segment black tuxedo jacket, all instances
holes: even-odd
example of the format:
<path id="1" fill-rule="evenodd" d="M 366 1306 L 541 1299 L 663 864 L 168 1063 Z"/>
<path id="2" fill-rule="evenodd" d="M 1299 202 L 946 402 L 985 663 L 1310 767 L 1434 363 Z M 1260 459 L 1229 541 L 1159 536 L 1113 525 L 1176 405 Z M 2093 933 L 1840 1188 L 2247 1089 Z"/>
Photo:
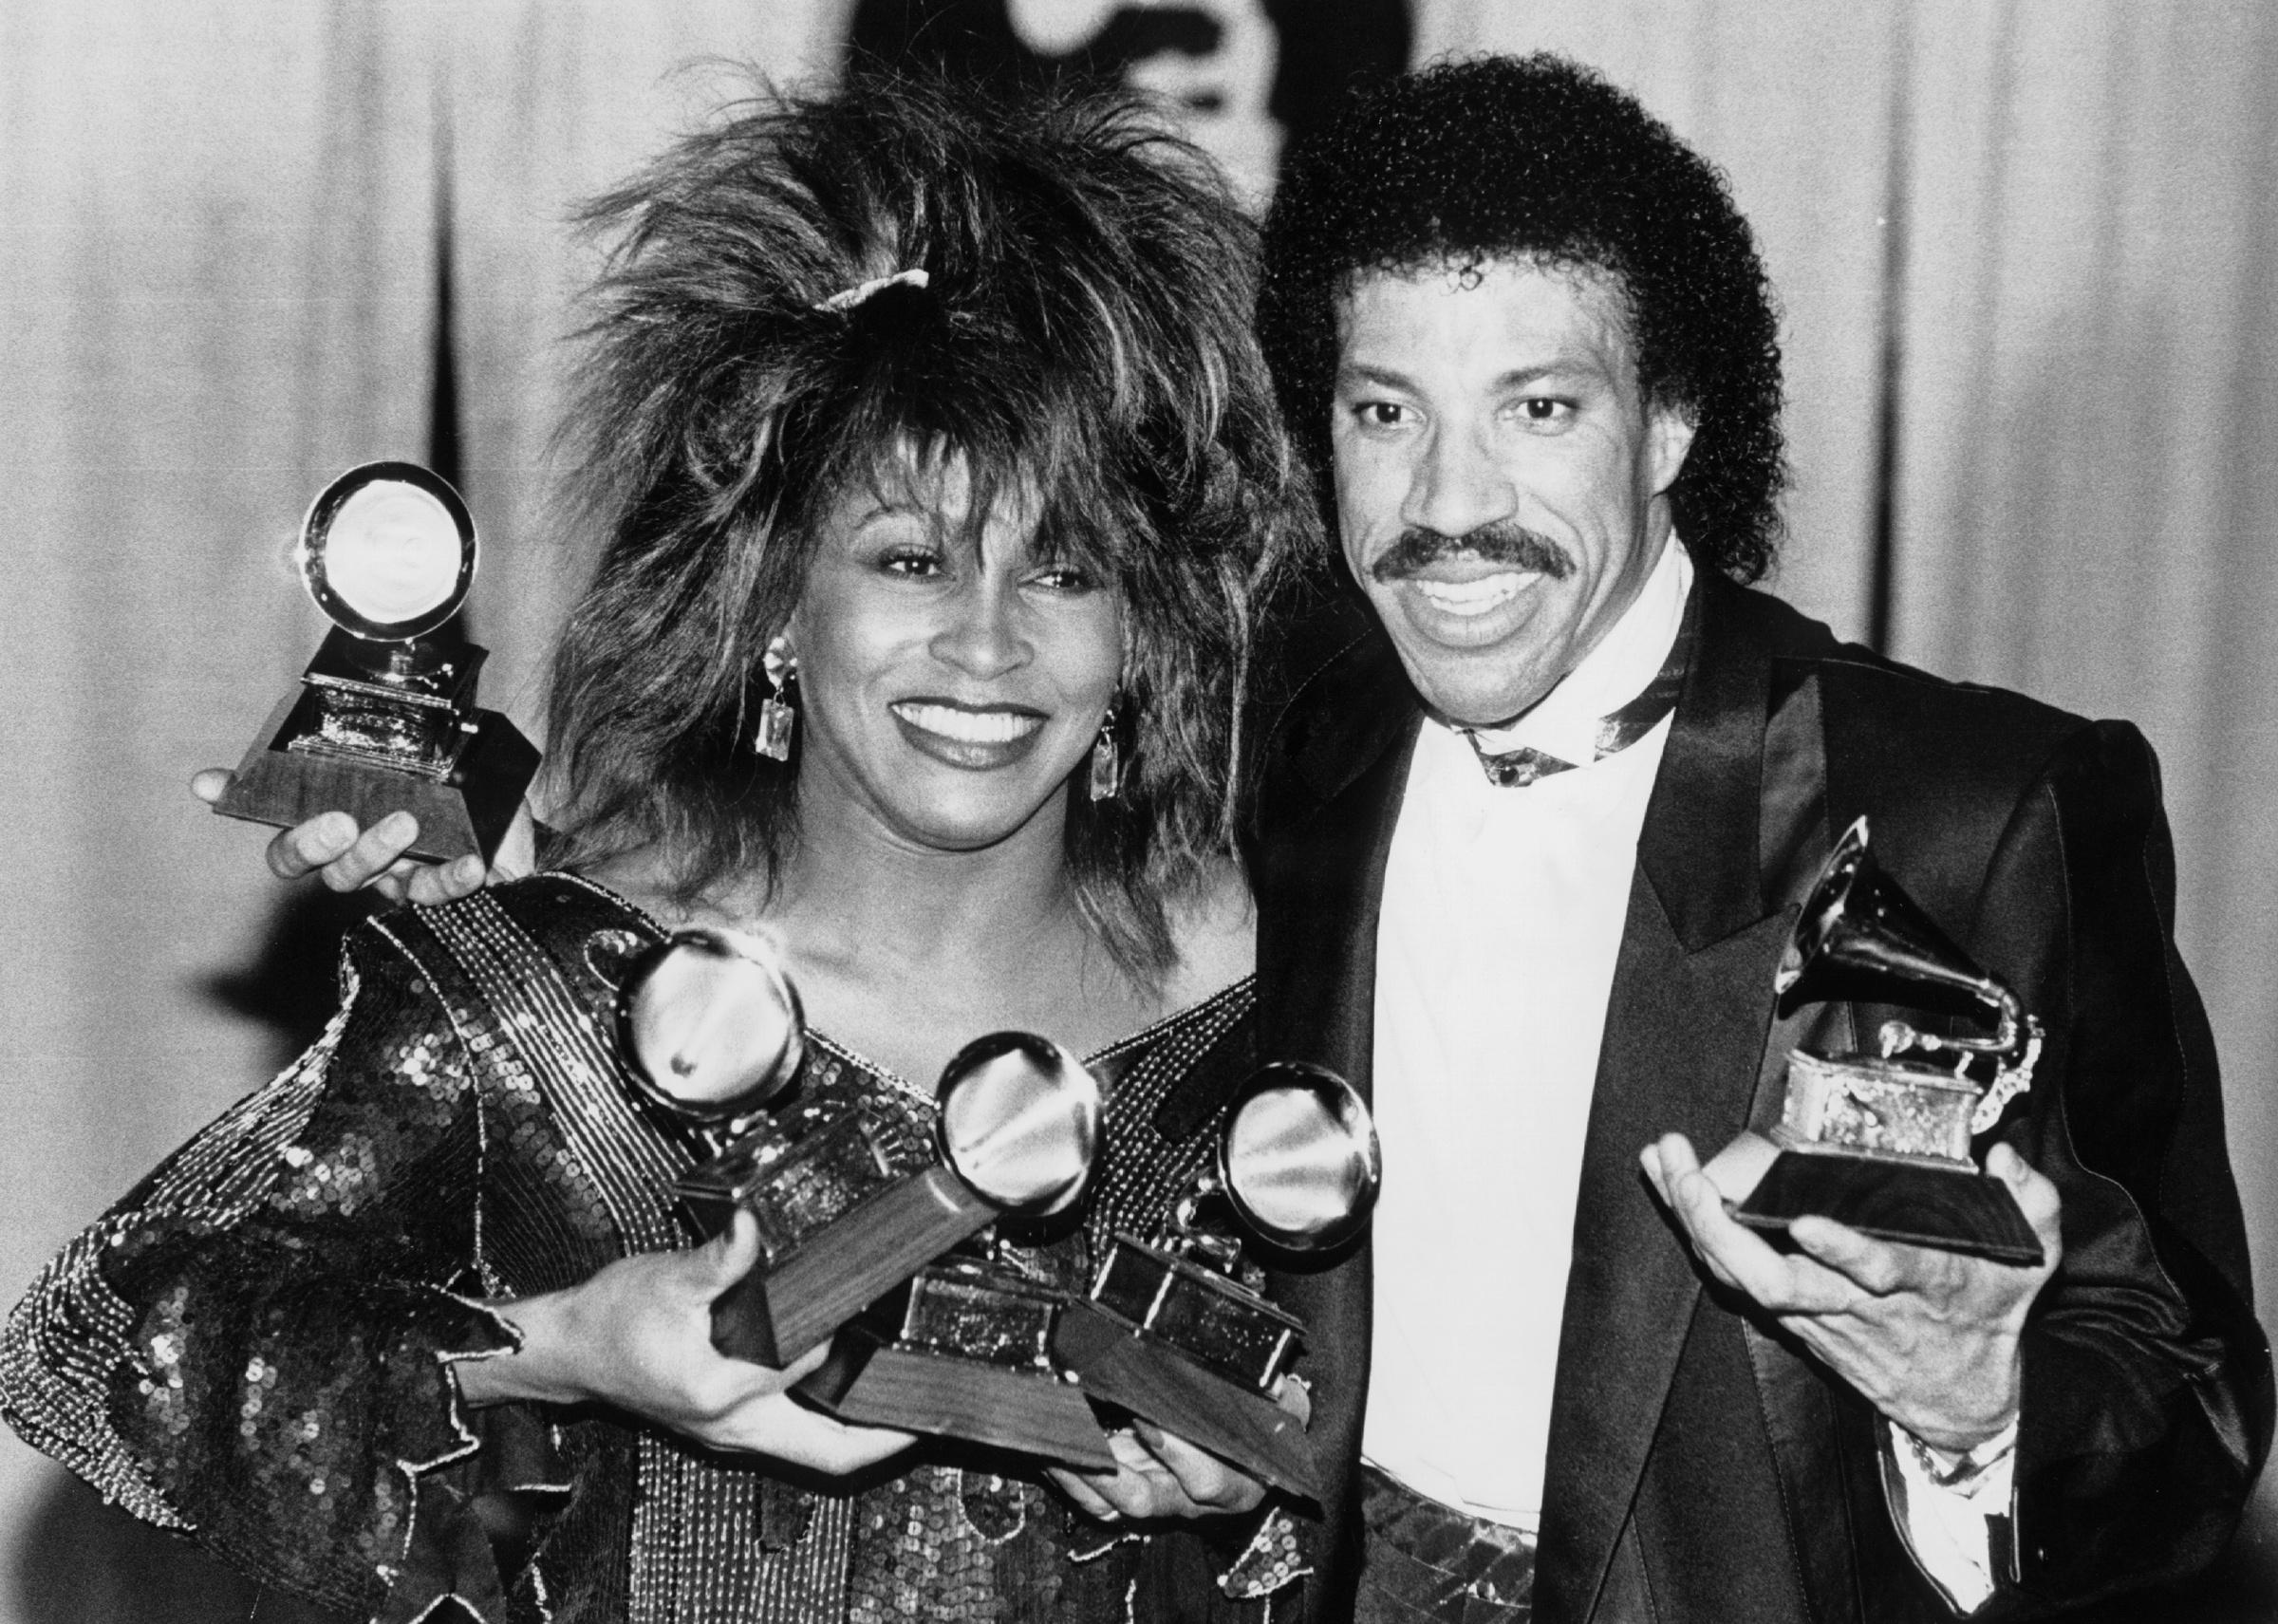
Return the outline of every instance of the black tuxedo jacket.
<path id="1" fill-rule="evenodd" d="M 2011 982 L 2049 1034 L 2033 1087 L 1997 1129 L 2062 1188 L 2064 1255 L 2026 1334 L 2014 1575 L 1983 1615 L 2019 1617 L 2070 1606 L 2202 1566 L 2227 1540 L 2271 1434 L 2269 1348 L 2251 1314 L 2243 1227 L 2223 1145 L 2215 1063 L 2204 1013 L 2172 943 L 2173 861 L 2151 751 L 2131 726 L 2075 719 L 2013 694 L 1939 681 L 1836 641 L 1824 626 L 1703 570 L 1696 587 L 1699 637 L 1643 828 L 1587 1132 L 1568 1294 L 1557 1371 L 1536 1599 L 1538 1620 L 1882 1620 L 1951 1616 L 1901 1545 L 1880 1484 L 1876 1415 L 1846 1386 L 1705 1281 L 1639 1173 L 1637 1152 L 1661 1132 L 1684 1131 L 1704 1155 L 1778 1115 L 1787 1049 L 1871 1035 L 1886 1011 L 1837 1005 L 1776 1012 L 1771 977 L 1799 904 L 1836 832 L 1865 812 L 1883 867 L 1983 965 Z M 1323 1063 L 1370 1092 L 1374 940 L 1385 865 L 1421 712 L 1391 647 L 1363 609 L 1340 604 L 1302 633 L 1257 758 L 1251 859 L 1260 914 L 1260 1043 L 1265 1055 Z M 1364 1247 L 1323 1270 L 1282 1276 L 1277 1288 L 1308 1321 L 1316 1434 L 1338 1464 L 1313 1611 L 1330 1619 L 1349 1612 L 1358 1547 L 1354 1488 L 1369 1345 L 1370 1259 Z M 1499 1289 L 1490 1261 L 1474 1289 Z"/>

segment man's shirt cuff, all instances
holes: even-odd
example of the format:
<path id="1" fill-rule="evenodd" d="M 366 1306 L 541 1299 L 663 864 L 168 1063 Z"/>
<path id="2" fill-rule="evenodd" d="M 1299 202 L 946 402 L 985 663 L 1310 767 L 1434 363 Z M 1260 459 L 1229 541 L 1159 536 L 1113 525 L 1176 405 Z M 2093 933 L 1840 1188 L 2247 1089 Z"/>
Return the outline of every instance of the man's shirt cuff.
<path id="1" fill-rule="evenodd" d="M 1916 1563 L 1957 1614 L 1974 1613 L 1994 1593 L 1997 1571 L 2007 1571 L 2009 1562 L 2003 1549 L 2011 1537 L 2013 1467 L 2018 1424 L 2014 1418 L 2001 1433 L 1963 1456 L 1932 1448 L 1894 1423 L 1886 1421 L 1883 1479 L 1900 1531 Z"/>

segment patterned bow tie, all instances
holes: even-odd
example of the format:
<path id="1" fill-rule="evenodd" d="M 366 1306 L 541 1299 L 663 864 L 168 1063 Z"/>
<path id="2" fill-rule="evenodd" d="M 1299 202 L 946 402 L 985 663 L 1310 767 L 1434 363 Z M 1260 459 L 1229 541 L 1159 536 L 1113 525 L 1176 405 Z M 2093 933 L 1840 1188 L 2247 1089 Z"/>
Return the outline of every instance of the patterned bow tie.
<path id="1" fill-rule="evenodd" d="M 1689 604 L 1677 637 L 1662 667 L 1644 690 L 1624 705 L 1601 718 L 1595 728 L 1594 762 L 1624 750 L 1647 734 L 1673 710 L 1696 641 L 1695 604 Z M 1475 731 L 1463 729 L 1490 782 L 1500 788 L 1523 788 L 1548 776 L 1572 770 L 1579 764 L 1528 746 L 1500 752 L 1484 749 Z"/>

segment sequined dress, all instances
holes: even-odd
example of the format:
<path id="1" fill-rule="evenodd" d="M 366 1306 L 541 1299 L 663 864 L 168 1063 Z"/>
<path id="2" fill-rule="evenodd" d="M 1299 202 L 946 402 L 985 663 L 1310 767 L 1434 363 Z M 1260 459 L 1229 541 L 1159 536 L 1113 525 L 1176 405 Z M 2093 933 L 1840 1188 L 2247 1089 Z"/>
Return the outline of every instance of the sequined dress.
<path id="1" fill-rule="evenodd" d="M 801 1482 L 755 1459 L 712 1454 L 610 1411 L 514 1405 L 462 1410 L 446 1361 L 509 1347 L 512 1334 L 480 1301 L 566 1288 L 619 1256 L 693 1243 L 667 1188 L 705 1149 L 692 1133 L 633 1103 L 607 1018 L 624 963 L 661 933 L 653 921 L 594 885 L 544 874 L 441 907 L 401 910 L 360 926 L 343 953 L 344 1007 L 308 1055 L 180 1148 L 47 1267 L 0 1337 L 0 1404 L 18 1431 L 127 1509 L 268 1581 L 353 1616 L 416 1621 L 452 1596 L 483 1620 L 744 1621 L 1259 1619 L 1298 1597 L 1308 1564 L 1297 1525 L 1281 1511 L 1137 1536 L 1082 1518 L 1018 1460 L 923 1445 L 853 1485 Z M 1251 1037 L 1247 980 L 1090 1058 L 1107 1089 L 1107 1163 L 1082 1226 L 1022 1255 L 1038 1274 L 1073 1282 L 1115 1228 L 1150 1232 L 1206 1155 L 1207 1132 L 1167 1142 L 1153 1129 L 1156 1103 L 1204 1068 L 1242 1065 Z M 931 1098 L 821 1038 L 799 1083 L 802 1100 L 858 1103 L 906 1166 L 928 1158 Z"/>

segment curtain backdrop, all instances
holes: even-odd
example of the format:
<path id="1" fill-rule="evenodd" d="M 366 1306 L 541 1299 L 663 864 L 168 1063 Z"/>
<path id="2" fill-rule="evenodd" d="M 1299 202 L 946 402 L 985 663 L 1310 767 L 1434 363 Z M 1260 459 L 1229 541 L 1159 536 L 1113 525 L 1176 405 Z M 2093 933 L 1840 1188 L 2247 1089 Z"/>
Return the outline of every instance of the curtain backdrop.
<path id="1" fill-rule="evenodd" d="M 485 539 L 470 629 L 493 653 L 484 698 L 536 736 L 545 649 L 578 577 L 546 509 L 569 297 L 593 267 L 565 211 L 742 86 L 731 60 L 790 81 L 834 71 L 855 0 L 9 0 L 0 11 L 0 1066 L 14 1111 L 0 1145 L 0 1297 L 158 1158 L 306 1040 L 350 905 L 269 880 L 259 830 L 213 818 L 182 788 L 194 768 L 234 761 L 323 633 L 287 562 L 302 507 L 333 473 L 381 455 L 432 460 L 462 480 Z M 1942 674 L 2019 686 L 2074 709 L 2137 719 L 2163 756 L 2183 877 L 2177 927 L 2223 1044 L 2234 1156 L 2267 1297 L 2278 1279 L 2278 1019 L 2261 975 L 2278 957 L 2278 730 L 2260 706 L 2278 687 L 2278 12 L 2254 0 L 2132 7 L 2109 0 L 1414 0 L 1415 54 L 1555 47 L 1601 65 L 1727 169 L 1783 298 L 1795 484 L 1778 590 L 1842 629 Z M 10 1438 L 0 1442 L 0 1624 L 285 1618 L 291 1611 L 128 1522 Z M 2278 1503 L 2265 1496 L 2225 1578 L 2163 1617 L 2261 1619 L 2278 1609 Z M 1211 0 L 1251 53 L 1269 4 Z"/>

